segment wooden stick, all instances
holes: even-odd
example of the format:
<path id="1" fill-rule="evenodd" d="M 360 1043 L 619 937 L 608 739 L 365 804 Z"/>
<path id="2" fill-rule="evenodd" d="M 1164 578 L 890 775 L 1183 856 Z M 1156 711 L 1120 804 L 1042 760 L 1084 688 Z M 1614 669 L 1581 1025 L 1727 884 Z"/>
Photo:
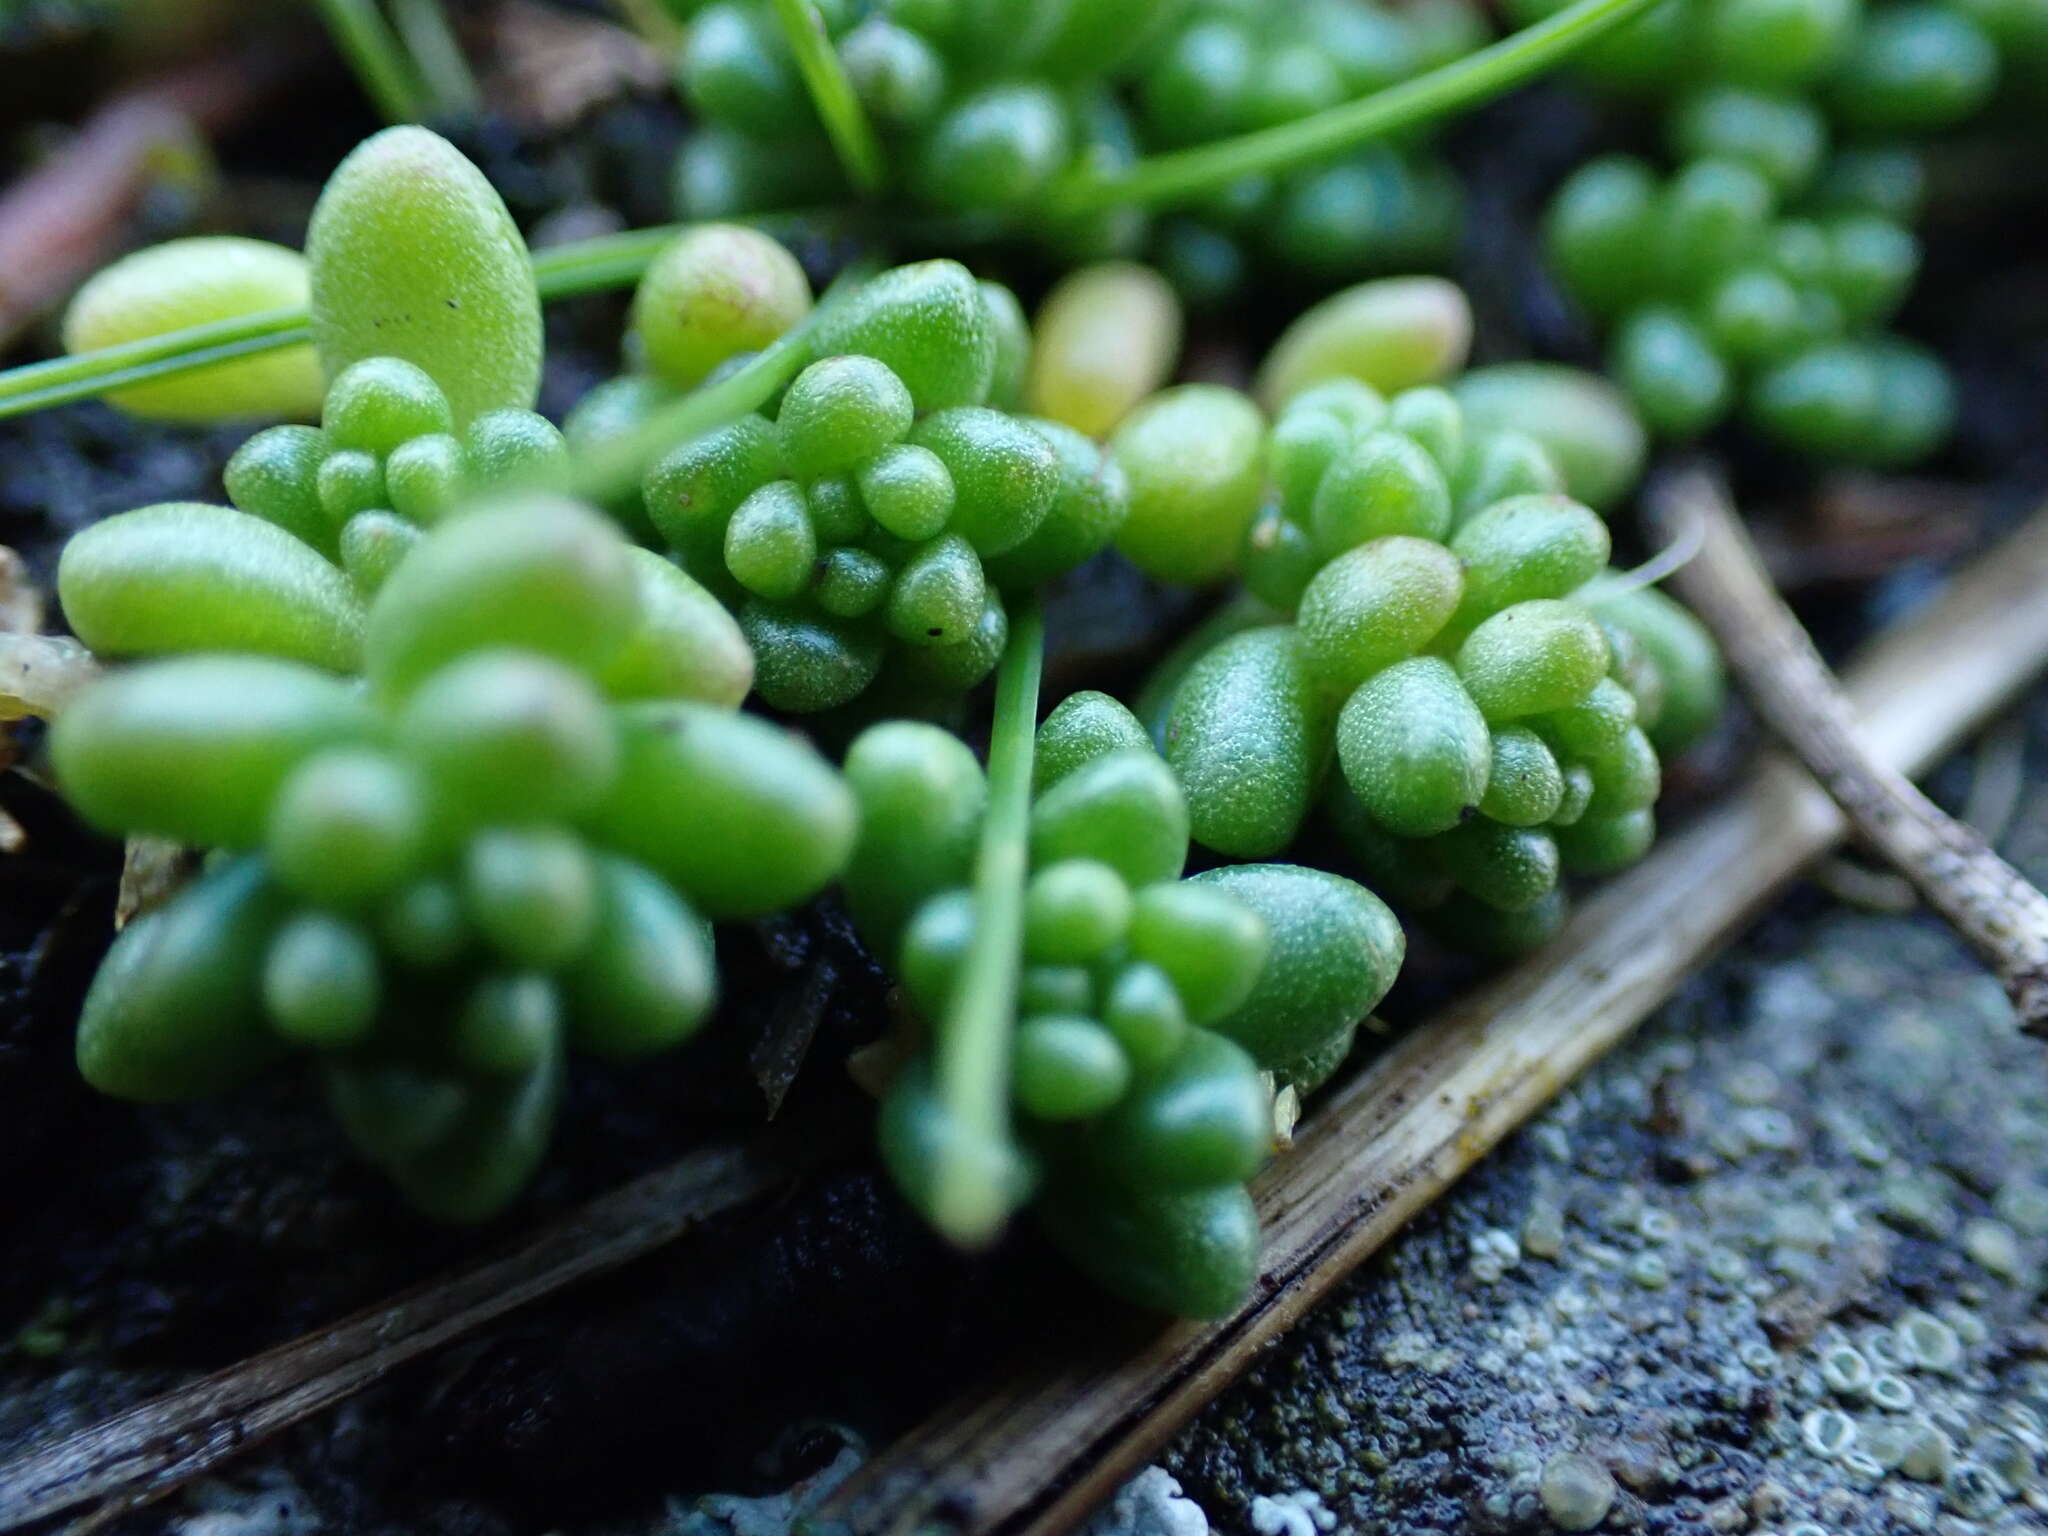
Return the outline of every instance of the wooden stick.
<path id="1" fill-rule="evenodd" d="M 710 1216 L 751 1200 L 790 1178 L 844 1140 L 810 1127 L 802 1138 L 783 1132 L 751 1146 L 714 1148 L 691 1155 L 603 1196 L 509 1252 L 326 1327 L 23 1455 L 0 1470 L 0 1530 L 11 1530 L 88 1501 L 109 1499 L 115 1515 L 150 1502 L 256 1443 L 372 1384 L 403 1364 L 467 1335 L 500 1316 L 668 1244 Z"/>
<path id="2" fill-rule="evenodd" d="M 1759 715 L 1831 795 L 1863 840 L 1893 865 L 1984 959 L 2005 986 L 2024 1030 L 2048 1037 L 2048 898 L 1994 851 L 1981 834 L 1940 810 L 1897 769 L 1877 759 L 1861 737 L 1853 711 L 1806 631 L 1777 594 L 1720 481 L 1703 466 L 1670 471 L 1653 486 L 1647 505 L 1665 536 L 1697 538 L 1698 556 L 1674 574 L 1672 584 L 1713 631 Z M 2022 601 L 2048 607 L 2048 597 L 2038 592 Z"/>
<path id="3" fill-rule="evenodd" d="M 1414 1031 L 1308 1115 L 1292 1153 L 1271 1167 L 1254 1188 L 1268 1237 L 1260 1280 L 1245 1307 L 1219 1324 L 1174 1324 L 1135 1350 L 1025 1362 L 1022 1370 L 953 1402 L 871 1462 L 827 1507 L 863 1536 L 896 1536 L 930 1521 L 970 1536 L 1054 1536 L 1071 1530 L 1335 1284 L 1563 1085 L 1628 1033 L 1693 968 L 1807 862 L 1846 834 L 1845 818 L 1804 773 L 1784 761 L 1765 764 L 1747 786 L 1591 896 L 1553 944 Z M 1973 564 L 1924 614 L 1877 642 L 1850 676 L 1866 744 L 1881 763 L 1920 771 L 2033 676 L 2048 655 L 2048 510 L 1997 551 Z"/>

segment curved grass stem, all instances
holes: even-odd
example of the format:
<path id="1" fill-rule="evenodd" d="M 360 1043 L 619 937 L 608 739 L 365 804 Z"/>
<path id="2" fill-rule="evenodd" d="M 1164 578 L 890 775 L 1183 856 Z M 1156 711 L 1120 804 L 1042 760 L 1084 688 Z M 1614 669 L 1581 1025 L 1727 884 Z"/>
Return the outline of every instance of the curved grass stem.
<path id="1" fill-rule="evenodd" d="M 1121 206 L 1167 204 L 1210 191 L 1247 176 L 1288 170 L 1395 132 L 1424 124 L 1494 97 L 1536 77 L 1594 39 L 1646 11 L 1661 0 L 1578 0 L 1568 8 L 1460 59 L 1376 93 L 1273 128 L 1139 160 L 1114 173 L 1077 173 L 1054 190 L 1044 211 L 1053 217 L 1070 218 Z"/>
<path id="2" fill-rule="evenodd" d="M 280 309 L 203 324 L 90 351 L 58 357 L 0 372 L 0 419 L 93 396 L 125 384 L 170 376 L 221 361 L 297 344 L 310 339 L 310 327 L 304 309 Z"/>
<path id="3" fill-rule="evenodd" d="M 194 326 L 105 348 L 46 360 L 0 372 L 0 420 L 104 394 L 122 386 L 171 377 L 210 365 L 305 343 L 312 338 L 308 315 L 303 308 L 273 310 Z M 537 286 L 544 302 L 628 286 L 639 279 L 653 258 L 681 226 L 663 225 L 593 238 L 542 250 L 532 256 Z"/>
<path id="4" fill-rule="evenodd" d="M 604 502 L 635 487 L 652 462 L 673 447 L 733 421 L 761 407 L 811 360 L 810 336 L 824 315 L 872 273 L 864 264 L 846 268 L 803 320 L 766 346 L 743 365 L 715 383 L 703 385 L 654 413 L 649 419 L 618 440 L 580 454 L 573 491 L 584 498 Z"/>
<path id="5" fill-rule="evenodd" d="M 440 0 L 391 0 L 394 26 L 410 52 L 417 73 L 425 87 L 437 114 L 447 116 L 471 115 L 478 110 L 482 100 L 479 86 Z"/>
<path id="6" fill-rule="evenodd" d="M 537 285 L 542 301 L 552 301 L 625 287 L 638 281 L 659 251 L 686 226 L 678 223 L 639 228 L 543 248 L 531 254 Z"/>
<path id="7" fill-rule="evenodd" d="M 812 0 L 774 0 L 776 14 L 815 106 L 844 169 L 858 190 L 870 194 L 880 187 L 887 166 L 882 149 L 825 30 L 823 20 Z"/>
<path id="8" fill-rule="evenodd" d="M 423 115 L 424 89 L 403 46 L 373 0 L 319 0 L 319 9 L 335 43 L 382 116 L 390 123 L 419 122 Z"/>
<path id="9" fill-rule="evenodd" d="M 1028 873 L 1031 793 L 1044 631 L 1043 613 L 1034 597 L 1018 606 L 997 676 L 994 716 L 988 758 L 988 800 L 973 872 L 974 933 L 935 1042 L 934 1088 L 941 1109 L 966 1145 L 1001 1154 L 988 1157 L 970 1155 L 942 1158 L 935 1172 L 928 1213 L 944 1235 L 962 1246 L 982 1245 L 994 1237 L 1013 1208 L 1017 1189 L 1006 1173 L 1014 1162 L 1009 1113 L 1010 1062 L 1022 952 L 1024 895 Z"/>

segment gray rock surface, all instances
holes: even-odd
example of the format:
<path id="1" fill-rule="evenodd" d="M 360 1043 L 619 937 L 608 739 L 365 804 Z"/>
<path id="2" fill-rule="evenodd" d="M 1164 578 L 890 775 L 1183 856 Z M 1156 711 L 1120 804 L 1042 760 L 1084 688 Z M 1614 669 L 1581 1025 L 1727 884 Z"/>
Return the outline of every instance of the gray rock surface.
<path id="1" fill-rule="evenodd" d="M 1782 1536 L 2048 1531 L 2048 1316 L 2048 1054 L 2018 1034 L 2000 989 L 1932 917 L 1848 911 L 1798 896 L 1469 1176 L 1199 1419 L 1162 1462 L 1218 1532 L 1254 1532 L 1260 1499 L 1313 1492 L 1341 1531 L 1398 1533 L 1581 1530 L 1778 1533 Z M 2005 845 L 2036 879 L 2048 878 L 2048 785 L 2031 785 Z"/>

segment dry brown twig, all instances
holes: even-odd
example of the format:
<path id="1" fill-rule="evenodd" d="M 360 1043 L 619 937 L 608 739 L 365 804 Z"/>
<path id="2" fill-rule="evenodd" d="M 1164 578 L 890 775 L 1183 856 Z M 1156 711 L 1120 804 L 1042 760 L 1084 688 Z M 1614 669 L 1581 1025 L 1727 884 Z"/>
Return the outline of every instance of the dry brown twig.
<path id="1" fill-rule="evenodd" d="M 1331 1288 L 1513 1128 L 1622 1037 L 1800 868 L 1849 832 L 1844 816 L 1800 768 L 1779 760 L 1587 901 L 1555 942 L 1409 1034 L 1328 1099 L 1311 1105 L 1292 1154 L 1276 1161 L 1254 1188 L 1267 1238 L 1260 1280 L 1242 1310 L 1217 1324 L 1176 1324 L 1132 1349 L 1030 1361 L 954 1401 L 872 1461 L 825 1506 L 862 1536 L 893 1536 L 934 1526 L 967 1536 L 1064 1536 Z M 1970 566 L 1926 612 L 1875 642 L 1848 678 L 1874 760 L 1907 772 L 1923 770 L 2048 663 L 2048 509 L 1999 549 Z"/>
<path id="2" fill-rule="evenodd" d="M 1670 470 L 1651 488 L 1649 516 L 1667 538 L 1697 530 L 1699 555 L 1672 577 L 1672 584 L 1711 628 L 1759 715 L 1837 802 L 1863 839 L 1897 869 L 1991 966 L 2010 996 L 2023 1029 L 2048 1037 L 2048 899 L 1991 848 L 1982 835 L 1941 811 L 1903 775 L 1873 756 L 1846 697 L 1804 628 L 1778 596 L 1720 481 L 1702 465 Z M 2038 592 L 2023 600 L 2040 605 Z"/>

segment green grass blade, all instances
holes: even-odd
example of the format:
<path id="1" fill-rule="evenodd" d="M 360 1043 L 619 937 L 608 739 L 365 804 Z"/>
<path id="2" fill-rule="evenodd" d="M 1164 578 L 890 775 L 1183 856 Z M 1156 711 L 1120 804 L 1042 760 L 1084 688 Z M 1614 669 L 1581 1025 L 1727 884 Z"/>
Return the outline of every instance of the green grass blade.
<path id="1" fill-rule="evenodd" d="M 1139 160 L 1118 172 L 1079 174 L 1055 188 L 1046 212 L 1068 219 L 1120 206 L 1170 204 L 1222 187 L 1243 177 L 1289 170 L 1386 135 L 1434 121 L 1502 94 L 1537 77 L 1591 41 L 1643 13 L 1661 0 L 1579 0 L 1569 8 L 1451 63 L 1371 95 L 1270 129 Z"/>
<path id="2" fill-rule="evenodd" d="M 319 8 L 334 41 L 381 115 L 390 123 L 416 123 L 423 117 L 424 88 L 398 39 L 373 0 L 319 0 Z"/>
<path id="3" fill-rule="evenodd" d="M 391 0 L 394 25 L 409 51 L 416 75 L 423 83 L 437 115 L 448 116 L 474 115 L 482 104 L 482 94 L 440 0 Z"/>
<path id="4" fill-rule="evenodd" d="M 854 186 L 865 194 L 880 188 L 887 167 L 882 148 L 844 70 L 812 0 L 775 0 L 776 14 L 837 155 Z"/>
<path id="5" fill-rule="evenodd" d="M 573 488 L 576 494 L 602 503 L 635 487 L 653 461 L 675 446 L 738 419 L 764 404 L 811 360 L 810 336 L 823 316 L 870 275 L 870 268 L 858 266 L 843 271 L 805 318 L 719 382 L 701 386 L 658 411 L 629 435 L 580 456 Z"/>

